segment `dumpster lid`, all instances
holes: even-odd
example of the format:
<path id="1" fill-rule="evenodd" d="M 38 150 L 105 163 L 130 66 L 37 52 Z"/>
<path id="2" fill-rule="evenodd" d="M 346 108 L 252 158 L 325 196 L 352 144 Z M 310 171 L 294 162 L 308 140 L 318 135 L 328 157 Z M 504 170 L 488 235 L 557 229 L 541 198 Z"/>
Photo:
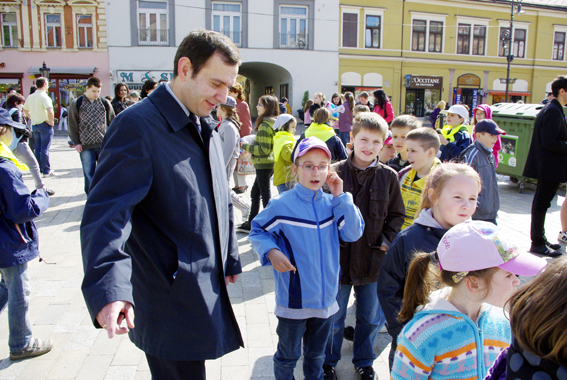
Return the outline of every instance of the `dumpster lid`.
<path id="1" fill-rule="evenodd" d="M 498 103 L 491 106 L 492 114 L 493 117 L 524 118 L 534 119 L 540 111 L 546 105 L 538 104 L 528 104 L 506 103 Z"/>

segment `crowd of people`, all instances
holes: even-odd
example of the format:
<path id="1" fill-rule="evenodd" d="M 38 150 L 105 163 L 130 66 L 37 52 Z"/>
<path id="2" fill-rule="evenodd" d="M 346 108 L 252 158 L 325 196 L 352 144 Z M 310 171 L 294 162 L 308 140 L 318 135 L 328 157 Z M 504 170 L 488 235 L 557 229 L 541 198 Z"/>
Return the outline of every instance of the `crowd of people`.
<path id="1" fill-rule="evenodd" d="M 301 355 L 306 380 L 335 380 L 344 338 L 353 341 L 353 366 L 361 380 L 375 380 L 373 343 L 383 326 L 392 338 L 389 362 L 391 379 L 509 379 L 563 379 L 567 371 L 567 312 L 567 261 L 563 257 L 552 262 L 519 249 L 497 226 L 499 199 L 496 171 L 500 136 L 507 133 L 492 120 L 490 105 L 478 105 L 471 114 L 463 105 L 440 106 L 432 127 L 424 127 L 413 115 L 397 116 L 384 90 L 375 90 L 373 104 L 368 93 L 334 93 L 329 102 L 321 91 L 305 104 L 305 131 L 296 139 L 297 119 L 288 112 L 287 100 L 264 94 L 258 99 L 254 126 L 241 86 L 235 82 L 240 62 L 239 51 L 227 36 L 198 29 L 182 40 L 174 59 L 174 79 L 162 85 L 147 80 L 139 104 L 130 105 L 128 86 L 116 84 L 114 99 L 101 98 L 101 81 L 90 78 L 85 93 L 67 106 L 69 135 L 83 165 L 87 200 L 81 225 L 81 244 L 84 268 L 83 293 L 94 327 L 106 329 L 109 337 L 125 333 L 146 355 L 153 379 L 205 379 L 205 360 L 217 358 L 244 345 L 226 289 L 242 273 L 236 232 L 246 233 L 261 264 L 273 266 L 278 342 L 272 365 L 277 380 L 290 380 Z M 0 248 L 0 311 L 8 303 L 10 318 L 10 357 L 14 360 L 41 355 L 51 350 L 53 343 L 33 337 L 27 314 L 27 263 L 38 255 L 38 236 L 33 220 L 49 206 L 48 190 L 34 176 L 36 190 L 29 192 L 20 173 L 32 157 L 42 176 L 56 176 L 48 160 L 55 115 L 44 78 L 36 79 L 37 91 L 24 102 L 20 94 L 8 98 L 11 109 L 22 110 L 31 121 L 36 153 L 32 156 L 22 140 L 27 130 L 17 111 L 0 110 Z M 539 180 L 532 210 L 532 253 L 552 257 L 561 256 L 559 248 L 547 241 L 543 227 L 545 212 L 563 177 L 551 177 L 540 166 L 567 153 L 567 127 L 561 107 L 567 104 L 567 76 L 560 76 L 552 83 L 552 99 L 537 116 L 529 159 L 538 162 L 525 168 L 528 175 Z M 356 326 L 344 326 L 351 293 L 356 297 Z M 255 173 L 250 204 L 241 195 L 247 191 L 246 174 Z M 240 208 L 246 220 L 236 228 L 232 207 Z M 519 276 L 537 276 L 519 289 Z M 276 185 L 279 194 L 272 197 L 271 186 Z M 547 135 L 552 122 L 554 135 Z"/>

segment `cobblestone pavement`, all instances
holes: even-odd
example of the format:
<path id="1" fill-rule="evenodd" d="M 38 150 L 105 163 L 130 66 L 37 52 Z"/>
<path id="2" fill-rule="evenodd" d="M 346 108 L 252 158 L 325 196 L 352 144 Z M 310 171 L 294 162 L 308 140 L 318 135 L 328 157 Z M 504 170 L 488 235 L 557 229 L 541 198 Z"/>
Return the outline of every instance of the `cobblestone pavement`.
<path id="1" fill-rule="evenodd" d="M 47 186 L 57 191 L 51 200 L 51 207 L 36 221 L 39 227 L 41 254 L 45 262 L 34 261 L 30 263 L 31 293 L 30 314 L 34 335 L 54 340 L 55 344 L 53 351 L 41 357 L 15 362 L 9 361 L 7 312 L 0 313 L 0 375 L 0 379 L 84 379 L 93 380 L 134 379 L 139 380 L 151 378 L 145 357 L 125 336 L 108 339 L 105 331 L 93 329 L 80 289 L 83 274 L 79 238 L 79 227 L 85 199 L 81 166 L 78 154 L 68 146 L 64 138 L 56 136 L 51 149 L 52 165 L 59 174 L 59 178 L 47 179 Z M 238 235 L 243 272 L 236 284 L 229 286 L 230 297 L 243 335 L 246 347 L 216 360 L 207 362 L 207 374 L 209 380 L 272 379 L 272 359 L 277 343 L 273 276 L 271 267 L 261 267 L 244 234 Z M 507 235 L 512 237 L 522 249 L 529 249 L 530 208 L 534 190 L 530 184 L 521 195 L 514 184 L 503 181 L 499 183 L 502 204 L 498 222 Z M 380 334 L 374 346 L 378 358 L 373 365 L 380 379 L 388 379 L 387 359 L 390 339 L 388 334 Z M 564 192 L 554 200 L 548 215 L 546 226 L 550 240 L 554 242 L 560 228 L 559 211 L 564 198 Z M 340 380 L 357 379 L 352 364 L 352 344 L 346 341 L 343 346 L 343 357 L 337 369 Z M 354 319 L 352 303 L 346 320 L 352 326 Z M 33 186 L 31 175 L 25 174 L 27 186 Z M 302 378 L 300 361 L 296 374 L 297 379 Z M 247 181 L 252 184 L 251 176 Z"/>

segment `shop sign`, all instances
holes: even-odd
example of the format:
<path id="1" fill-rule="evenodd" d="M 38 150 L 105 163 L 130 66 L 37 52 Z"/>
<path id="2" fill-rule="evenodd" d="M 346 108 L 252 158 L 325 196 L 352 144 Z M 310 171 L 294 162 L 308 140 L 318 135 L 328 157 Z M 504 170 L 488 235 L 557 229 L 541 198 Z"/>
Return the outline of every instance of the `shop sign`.
<path id="1" fill-rule="evenodd" d="M 475 110 L 478 104 L 478 95 L 479 91 L 476 89 L 473 90 L 473 94 L 472 109 Z"/>
<path id="2" fill-rule="evenodd" d="M 151 78 L 157 82 L 163 79 L 164 80 L 169 81 L 173 79 L 173 72 L 153 71 L 117 71 L 116 73 L 118 82 L 133 83 L 143 83 Z"/>
<path id="3" fill-rule="evenodd" d="M 473 86 L 480 87 L 481 82 L 479 77 L 473 74 L 464 74 L 466 75 L 462 75 L 458 78 L 457 85 L 458 87 L 465 86 Z"/>
<path id="4" fill-rule="evenodd" d="M 410 75 L 406 75 L 406 88 L 442 88 L 443 77 L 433 76 L 426 76 Z"/>

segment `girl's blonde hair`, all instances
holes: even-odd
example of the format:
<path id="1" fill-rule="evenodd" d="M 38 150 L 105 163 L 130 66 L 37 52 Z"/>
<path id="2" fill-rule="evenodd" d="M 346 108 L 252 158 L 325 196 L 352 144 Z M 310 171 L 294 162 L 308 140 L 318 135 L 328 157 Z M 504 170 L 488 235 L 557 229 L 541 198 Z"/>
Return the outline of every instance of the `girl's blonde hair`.
<path id="1" fill-rule="evenodd" d="M 562 366 L 567 362 L 567 311 L 567 257 L 562 257 L 552 261 L 544 270 L 528 283 L 525 284 L 508 300 L 512 333 L 522 348 L 544 359 L 552 361 Z"/>
<path id="2" fill-rule="evenodd" d="M 463 175 L 475 180 L 478 184 L 480 193 L 481 185 L 481 181 L 479 175 L 473 168 L 466 164 L 454 163 L 448 162 L 450 163 L 444 163 L 440 165 L 432 172 L 428 175 L 422 191 L 420 207 L 416 213 L 415 218 L 416 220 L 422 210 L 433 208 L 434 202 L 429 196 L 429 189 L 434 189 L 434 198 L 438 199 L 446 184 L 449 180 L 458 176 Z"/>
<path id="3" fill-rule="evenodd" d="M 313 95 L 315 96 L 319 96 L 321 100 L 321 105 L 324 106 L 325 106 L 325 99 L 326 101 L 325 95 L 321 92 L 317 92 Z"/>
<path id="4" fill-rule="evenodd" d="M 446 102 L 441 100 L 441 101 L 438 102 L 437 107 L 437 108 L 441 108 L 439 109 L 444 110 L 446 107 Z"/>
<path id="5" fill-rule="evenodd" d="M 240 83 L 236 83 L 228 89 L 230 90 L 229 91 L 237 94 L 236 98 L 242 101 L 245 101 L 245 98 L 243 94 L 243 88 L 241 84 Z"/>
<path id="6" fill-rule="evenodd" d="M 453 287 L 457 286 L 463 282 L 455 283 L 452 277 L 459 273 L 439 269 L 438 257 L 436 253 L 417 252 L 414 256 L 409 267 L 405 285 L 402 306 L 398 318 L 399 322 L 406 322 L 413 318 L 416 308 L 427 304 L 429 295 L 434 291 L 444 286 Z M 481 270 L 471 271 L 464 277 L 474 277 L 483 281 L 486 287 L 484 296 L 488 295 L 491 290 L 492 277 L 499 268 L 489 268 Z"/>

